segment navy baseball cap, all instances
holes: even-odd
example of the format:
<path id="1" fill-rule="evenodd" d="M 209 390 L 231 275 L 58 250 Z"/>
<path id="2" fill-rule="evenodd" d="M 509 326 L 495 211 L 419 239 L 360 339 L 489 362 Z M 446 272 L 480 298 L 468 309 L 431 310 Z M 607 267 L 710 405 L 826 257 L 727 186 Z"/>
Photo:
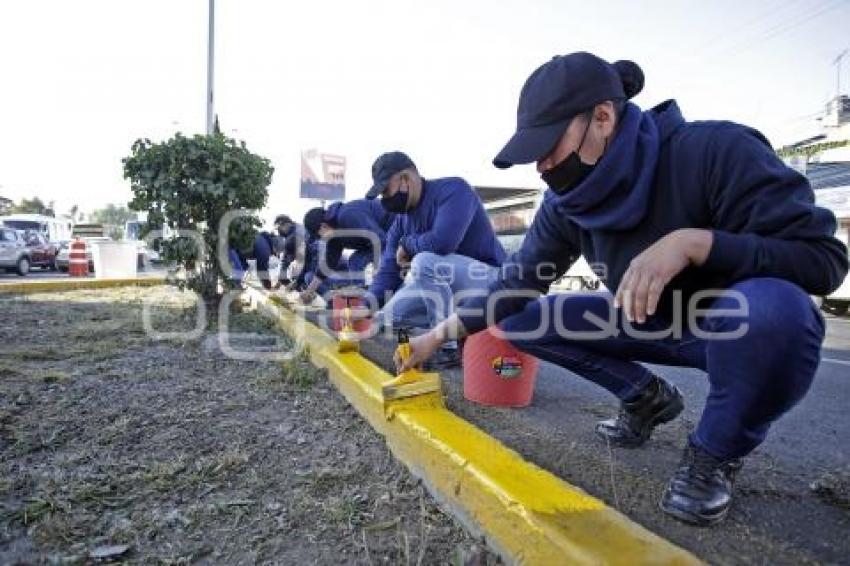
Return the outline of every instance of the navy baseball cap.
<path id="1" fill-rule="evenodd" d="M 377 158 L 372 167 L 373 186 L 369 190 L 366 195 L 366 199 L 374 199 L 382 193 L 388 184 L 393 175 L 408 168 L 416 168 L 415 164 L 405 153 L 398 151 L 394 151 L 383 154 Z"/>
<path id="2" fill-rule="evenodd" d="M 593 109 L 597 104 L 609 100 L 625 100 L 638 94 L 643 86 L 643 74 L 639 66 L 630 61 L 618 61 L 612 64 L 590 53 L 578 52 L 555 57 L 535 70 L 526 81 L 521 91 L 517 112 L 517 131 L 494 159 L 493 164 L 499 168 L 507 168 L 513 165 L 536 162 L 548 155 L 559 141 L 574 116 Z"/>

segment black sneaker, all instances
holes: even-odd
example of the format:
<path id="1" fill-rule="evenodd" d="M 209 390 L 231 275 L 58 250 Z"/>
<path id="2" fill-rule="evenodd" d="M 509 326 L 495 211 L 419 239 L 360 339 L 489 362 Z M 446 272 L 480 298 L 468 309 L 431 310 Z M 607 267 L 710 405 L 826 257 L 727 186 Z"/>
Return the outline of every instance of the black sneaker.
<path id="1" fill-rule="evenodd" d="M 675 386 L 656 376 L 634 401 L 622 402 L 618 418 L 599 422 L 596 427 L 596 433 L 612 445 L 622 447 L 632 448 L 641 446 L 648 440 L 654 428 L 659 425 L 670 421 L 677 417 L 682 411 L 684 406 L 681 393 Z"/>
<path id="2" fill-rule="evenodd" d="M 742 468 L 741 459 L 722 460 L 689 443 L 684 453 L 681 463 L 668 484 L 659 505 L 664 512 L 686 523 L 697 526 L 709 526 L 721 522 L 728 512 L 732 499 L 733 485 L 736 473 Z"/>
<path id="3" fill-rule="evenodd" d="M 423 365 L 424 371 L 438 371 L 460 367 L 462 358 L 458 348 L 439 348 Z"/>

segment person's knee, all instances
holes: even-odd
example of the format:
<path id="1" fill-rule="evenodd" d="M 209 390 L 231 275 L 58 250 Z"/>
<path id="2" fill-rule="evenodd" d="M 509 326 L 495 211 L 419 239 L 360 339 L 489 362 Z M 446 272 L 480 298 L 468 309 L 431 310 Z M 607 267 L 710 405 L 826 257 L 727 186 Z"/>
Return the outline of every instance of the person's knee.
<path id="1" fill-rule="evenodd" d="M 411 270 L 415 273 L 431 273 L 442 256 L 436 254 L 431 252 L 420 252 L 415 255 L 411 261 Z"/>
<path id="2" fill-rule="evenodd" d="M 455 275 L 454 271 L 455 267 L 452 263 L 446 260 L 446 256 L 442 256 L 431 252 L 420 252 L 412 259 L 410 272 L 414 281 L 423 281 L 421 280 L 433 281 L 451 285 L 454 280 Z"/>
<path id="3" fill-rule="evenodd" d="M 739 282 L 713 304 L 711 310 L 726 310 L 728 313 L 708 316 L 711 326 L 718 330 L 735 330 L 750 339 L 760 339 L 769 340 L 775 346 L 802 342 L 813 333 L 822 337 L 823 329 L 822 321 L 810 297 L 798 286 L 785 280 L 776 278 L 756 278 Z"/>
<path id="4" fill-rule="evenodd" d="M 536 335 L 540 333 L 541 327 L 544 322 L 543 317 L 542 304 L 538 301 L 533 301 L 527 305 L 521 312 L 510 316 L 502 320 L 498 325 L 501 332 L 501 337 L 509 341 L 514 347 L 527 352 L 533 349 L 539 343 L 539 339 Z"/>
<path id="5" fill-rule="evenodd" d="M 351 255 L 348 261 L 348 269 L 352 272 L 363 272 L 369 264 L 374 262 L 371 251 L 358 251 Z"/>

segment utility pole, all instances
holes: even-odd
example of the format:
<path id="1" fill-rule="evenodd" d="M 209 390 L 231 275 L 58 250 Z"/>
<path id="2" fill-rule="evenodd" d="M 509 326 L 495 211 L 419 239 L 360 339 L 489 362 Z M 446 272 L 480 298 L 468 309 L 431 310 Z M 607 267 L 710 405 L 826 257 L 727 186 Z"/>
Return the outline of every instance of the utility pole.
<path id="1" fill-rule="evenodd" d="M 833 62 L 836 68 L 836 97 L 841 96 L 841 81 L 840 77 L 841 73 L 841 62 L 844 57 L 850 52 L 850 49 L 846 49 L 837 56 Z"/>
<path id="2" fill-rule="evenodd" d="M 215 0 L 209 0 L 208 35 L 208 59 L 207 78 L 206 121 L 206 131 L 207 135 L 211 135 L 214 130 L 214 112 L 213 103 L 214 99 L 213 95 L 214 77 L 214 16 Z"/>

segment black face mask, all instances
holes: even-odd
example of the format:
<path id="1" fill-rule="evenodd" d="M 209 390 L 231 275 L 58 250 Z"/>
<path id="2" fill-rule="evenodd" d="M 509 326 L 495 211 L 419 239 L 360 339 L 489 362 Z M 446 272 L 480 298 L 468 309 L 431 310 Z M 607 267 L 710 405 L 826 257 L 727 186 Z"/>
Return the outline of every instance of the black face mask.
<path id="1" fill-rule="evenodd" d="M 391 213 L 400 214 L 406 212 L 408 202 L 409 192 L 403 192 L 399 189 L 395 194 L 390 197 L 381 197 L 381 203 L 385 210 Z"/>
<path id="2" fill-rule="evenodd" d="M 594 169 L 596 165 L 585 164 L 581 159 L 578 152 L 582 147 L 592 120 L 589 120 L 578 149 L 573 151 L 562 161 L 554 167 L 541 174 L 541 178 L 554 193 L 558 195 L 563 195 L 571 189 L 579 185 Z"/>

